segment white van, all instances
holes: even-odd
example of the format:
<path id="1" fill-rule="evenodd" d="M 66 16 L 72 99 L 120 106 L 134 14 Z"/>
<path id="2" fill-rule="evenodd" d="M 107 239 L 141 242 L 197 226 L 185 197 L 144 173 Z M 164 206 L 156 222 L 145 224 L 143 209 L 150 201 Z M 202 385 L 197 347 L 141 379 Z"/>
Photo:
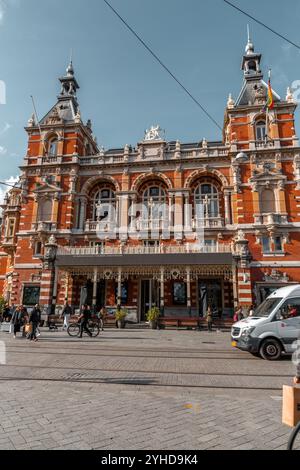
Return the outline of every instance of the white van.
<path id="1" fill-rule="evenodd" d="M 234 324 L 231 332 L 232 342 L 232 346 L 251 353 L 256 356 L 260 356 L 267 360 L 276 360 L 280 358 L 282 353 L 291 354 L 294 352 L 294 348 L 293 343 L 300 338 L 300 285 L 294 285 L 279 289 L 271 294 L 255 311 L 252 317 L 249 317 Z"/>

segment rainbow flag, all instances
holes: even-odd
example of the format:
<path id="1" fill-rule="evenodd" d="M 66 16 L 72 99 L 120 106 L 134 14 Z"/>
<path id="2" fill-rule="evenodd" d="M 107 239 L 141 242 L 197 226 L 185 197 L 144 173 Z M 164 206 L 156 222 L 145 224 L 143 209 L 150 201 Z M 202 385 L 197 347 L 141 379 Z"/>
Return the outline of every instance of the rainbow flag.
<path id="1" fill-rule="evenodd" d="M 274 102 L 272 89 L 271 85 L 271 81 L 269 77 L 268 88 L 268 97 L 266 107 L 269 109 L 273 109 L 274 107 Z"/>

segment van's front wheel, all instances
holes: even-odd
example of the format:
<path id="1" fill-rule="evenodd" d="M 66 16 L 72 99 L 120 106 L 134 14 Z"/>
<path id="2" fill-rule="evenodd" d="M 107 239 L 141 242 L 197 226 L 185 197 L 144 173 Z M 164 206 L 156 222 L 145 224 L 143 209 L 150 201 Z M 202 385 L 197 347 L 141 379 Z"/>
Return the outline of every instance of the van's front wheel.
<path id="1" fill-rule="evenodd" d="M 260 348 L 260 355 L 261 355 L 263 359 L 267 360 L 272 361 L 278 360 L 281 356 L 282 352 L 282 347 L 280 343 L 275 339 L 268 339 L 264 340 Z"/>

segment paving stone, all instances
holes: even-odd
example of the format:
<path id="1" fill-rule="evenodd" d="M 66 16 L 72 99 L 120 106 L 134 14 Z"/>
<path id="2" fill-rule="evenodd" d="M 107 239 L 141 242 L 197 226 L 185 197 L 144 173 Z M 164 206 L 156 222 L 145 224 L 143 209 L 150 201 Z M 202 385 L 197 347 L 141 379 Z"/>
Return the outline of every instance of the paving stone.
<path id="1" fill-rule="evenodd" d="M 270 397 L 281 397 L 282 384 L 290 384 L 294 371 L 290 360 L 273 363 L 253 359 L 247 353 L 231 350 L 229 333 L 209 334 L 205 332 L 167 331 L 133 330 L 117 331 L 108 329 L 101 335 L 101 340 L 90 343 L 86 340 L 76 343 L 60 332 L 51 334 L 43 329 L 41 341 L 30 350 L 26 342 L 7 339 L 8 364 L 0 367 L 1 377 L 5 378 L 0 383 L 0 449 L 12 448 L 21 449 L 147 449 L 151 450 L 182 449 L 275 449 L 285 448 L 291 430 L 281 424 L 281 402 Z M 149 446 L 149 435 L 153 436 Z"/>

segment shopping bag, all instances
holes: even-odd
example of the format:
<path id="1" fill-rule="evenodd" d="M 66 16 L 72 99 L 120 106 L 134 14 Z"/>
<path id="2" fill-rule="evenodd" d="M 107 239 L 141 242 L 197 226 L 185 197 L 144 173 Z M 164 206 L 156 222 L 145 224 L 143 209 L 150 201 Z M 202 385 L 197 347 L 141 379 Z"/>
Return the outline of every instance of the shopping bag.
<path id="1" fill-rule="evenodd" d="M 300 422 L 300 388 L 295 386 L 287 386 L 283 385 L 283 401 L 282 420 L 283 424 L 286 424 L 287 426 L 294 427 Z"/>
<path id="2" fill-rule="evenodd" d="M 32 332 L 32 326 L 31 324 L 27 324 L 26 326 L 25 324 L 25 333 L 27 334 L 31 334 Z"/>

